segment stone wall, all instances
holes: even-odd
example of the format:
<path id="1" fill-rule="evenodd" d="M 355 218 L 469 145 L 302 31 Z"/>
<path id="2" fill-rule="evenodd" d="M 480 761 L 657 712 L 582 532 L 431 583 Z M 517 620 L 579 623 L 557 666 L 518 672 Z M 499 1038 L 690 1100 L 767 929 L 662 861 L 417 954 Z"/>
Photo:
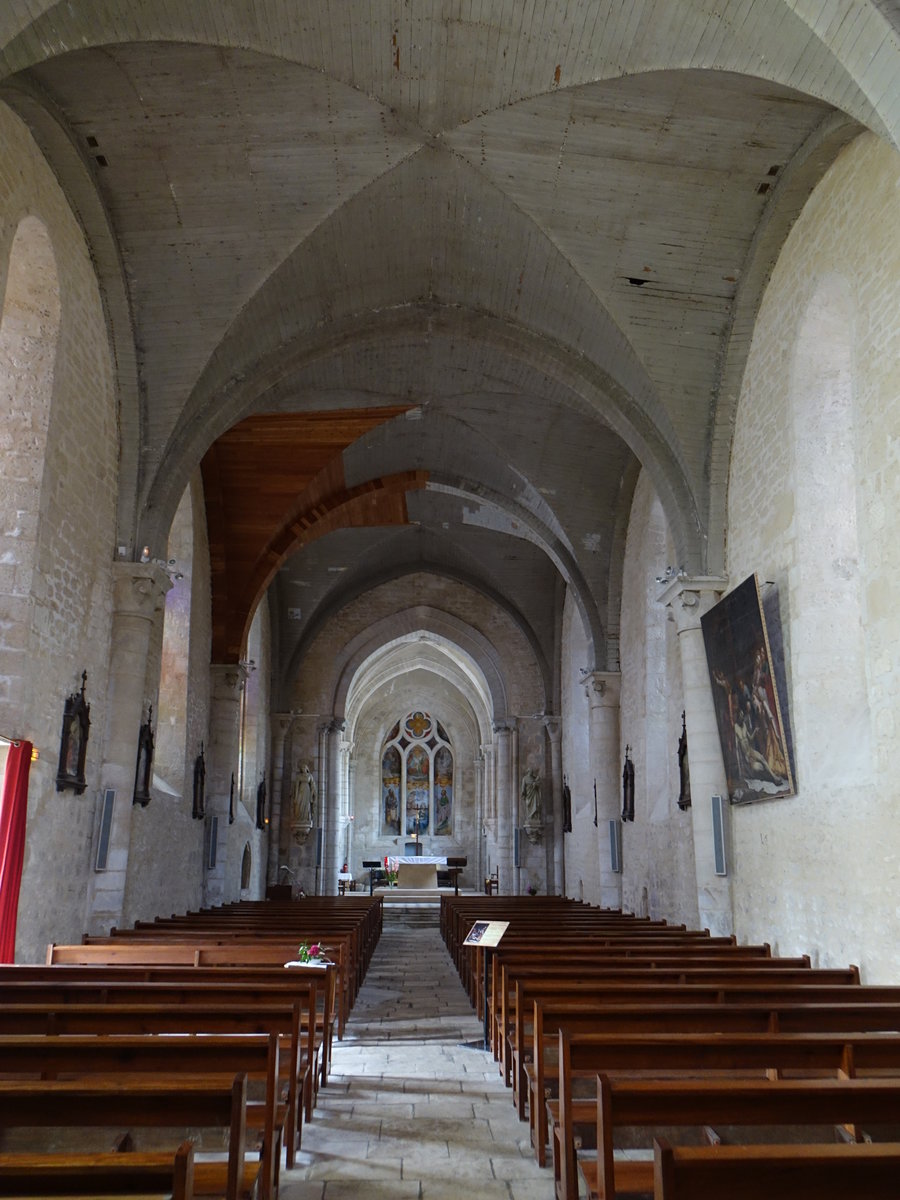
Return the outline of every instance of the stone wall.
<path id="1" fill-rule="evenodd" d="M 19 909 L 17 958 L 42 961 L 47 940 L 79 940 L 84 930 L 85 895 L 93 864 L 93 842 L 103 738 L 111 598 L 109 567 L 115 548 L 115 507 L 117 480 L 117 419 L 110 354 L 100 294 L 83 234 L 55 179 L 21 122 L 0 104 L 0 274 L 5 281 L 10 250 L 22 217 L 38 218 L 47 232 L 59 285 L 59 326 L 52 371 L 52 391 L 45 421 L 46 443 L 41 472 L 33 481 L 31 510 L 4 513 L 5 537 L 20 529 L 32 544 L 27 551 L 4 545 L 4 562 L 29 562 L 34 572 L 23 588 L 7 577 L 0 586 L 0 626 L 17 644 L 1 646 L 0 730 L 32 739 L 40 754 L 31 771 L 25 857 Z M 87 754 L 87 789 L 83 795 L 56 791 L 55 784 L 63 706 L 66 696 L 79 688 L 85 670 L 92 722 Z"/>
<path id="2" fill-rule="evenodd" d="M 755 571 L 777 612 L 786 650 L 788 699 L 795 749 L 797 796 L 732 810 L 735 920 L 739 938 L 772 941 L 776 953 L 808 953 L 824 965 L 858 962 L 867 981 L 895 982 L 900 975 L 900 913 L 895 900 L 900 882 L 900 826 L 897 791 L 900 613 L 900 478 L 897 471 L 900 420 L 900 156 L 873 136 L 865 134 L 846 149 L 819 185 L 790 234 L 768 286 L 755 331 L 737 415 L 729 496 L 728 574 L 733 586 Z M 818 487 L 807 486 L 824 461 L 829 467 Z"/>
<path id="3" fill-rule="evenodd" d="M 381 620 L 415 605 L 426 605 L 454 614 L 484 636 L 496 650 L 503 667 L 508 709 L 510 714 L 531 713 L 542 710 L 546 702 L 532 647 L 507 613 L 483 594 L 456 581 L 424 573 L 415 573 L 375 588 L 348 604 L 332 617 L 314 640 L 300 667 L 290 706 L 308 713 L 331 714 L 336 684 L 335 666 L 348 642 Z"/>

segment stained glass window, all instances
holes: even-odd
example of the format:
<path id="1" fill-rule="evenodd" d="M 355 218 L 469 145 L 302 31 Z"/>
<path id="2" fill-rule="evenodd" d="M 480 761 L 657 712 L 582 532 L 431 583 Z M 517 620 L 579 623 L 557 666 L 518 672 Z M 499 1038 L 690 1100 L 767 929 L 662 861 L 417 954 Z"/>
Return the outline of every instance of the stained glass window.
<path id="1" fill-rule="evenodd" d="M 383 746 L 381 765 L 382 796 L 381 801 L 381 836 L 414 835 L 452 836 L 453 807 L 453 751 L 444 727 L 427 713 L 416 710 L 395 724 Z"/>

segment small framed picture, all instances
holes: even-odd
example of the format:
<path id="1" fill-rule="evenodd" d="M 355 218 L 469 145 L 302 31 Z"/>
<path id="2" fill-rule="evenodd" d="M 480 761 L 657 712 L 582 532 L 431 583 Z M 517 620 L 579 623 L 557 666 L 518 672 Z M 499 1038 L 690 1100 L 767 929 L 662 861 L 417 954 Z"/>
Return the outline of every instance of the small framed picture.
<path id="1" fill-rule="evenodd" d="M 85 691 L 87 674 L 85 670 L 82 674 L 82 684 L 80 692 L 73 693 L 65 701 L 56 784 L 57 791 L 71 789 L 80 795 L 86 790 L 85 768 L 88 737 L 90 726 L 90 707 L 85 698 Z"/>
<path id="2" fill-rule="evenodd" d="M 154 745 L 154 739 L 152 727 L 152 706 L 150 706 L 147 720 L 141 725 L 139 734 L 133 803 L 145 807 L 149 804 L 151 797 L 152 769 Z"/>

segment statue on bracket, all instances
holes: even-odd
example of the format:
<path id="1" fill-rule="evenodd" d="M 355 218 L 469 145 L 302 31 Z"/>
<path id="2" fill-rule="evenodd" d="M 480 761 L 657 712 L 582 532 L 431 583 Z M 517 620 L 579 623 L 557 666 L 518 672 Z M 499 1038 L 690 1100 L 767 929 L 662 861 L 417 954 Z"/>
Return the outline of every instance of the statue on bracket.
<path id="1" fill-rule="evenodd" d="M 535 767 L 529 767 L 523 776 L 520 793 L 525 817 L 524 828 L 529 839 L 534 845 L 541 840 L 543 824 L 542 803 L 542 792 L 541 781 Z"/>
<path id="2" fill-rule="evenodd" d="M 314 824 L 318 796 L 316 783 L 308 763 L 304 762 L 293 788 L 291 799 L 291 829 L 296 844 L 304 844 Z"/>

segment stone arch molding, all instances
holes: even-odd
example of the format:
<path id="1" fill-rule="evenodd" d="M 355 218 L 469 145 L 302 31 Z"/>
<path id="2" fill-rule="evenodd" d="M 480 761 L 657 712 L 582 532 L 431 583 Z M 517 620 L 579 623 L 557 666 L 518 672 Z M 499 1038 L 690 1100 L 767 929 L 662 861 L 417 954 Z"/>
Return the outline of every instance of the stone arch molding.
<path id="1" fill-rule="evenodd" d="M 348 699 L 354 679 L 365 662 L 391 643 L 413 638 L 420 631 L 454 647 L 470 660 L 476 670 L 474 681 L 480 683 L 485 699 L 494 720 L 505 719 L 508 714 L 507 693 L 498 654 L 486 637 L 473 627 L 454 615 L 421 604 L 397 613 L 380 621 L 349 642 L 338 668 L 333 710 L 337 719 L 346 718 Z"/>

